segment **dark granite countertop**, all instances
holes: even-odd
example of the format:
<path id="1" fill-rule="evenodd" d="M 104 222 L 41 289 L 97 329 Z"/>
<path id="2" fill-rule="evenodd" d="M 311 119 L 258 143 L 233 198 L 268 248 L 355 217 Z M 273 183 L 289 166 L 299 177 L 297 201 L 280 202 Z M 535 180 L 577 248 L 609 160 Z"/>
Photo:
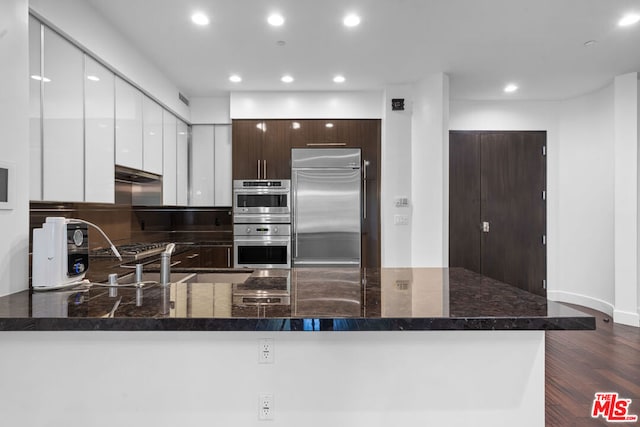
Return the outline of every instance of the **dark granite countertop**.
<path id="1" fill-rule="evenodd" d="M 199 269 L 197 276 L 190 270 L 177 270 L 188 282 L 171 284 L 166 287 L 150 283 L 140 287 L 122 287 L 115 289 L 96 285 L 80 289 L 34 293 L 27 291 L 0 298 L 0 330 L 111 330 L 288 331 L 348 330 L 369 331 L 438 330 L 594 330 L 596 318 L 566 306 L 463 269 L 429 268 L 398 269 L 316 269 L 260 270 Z M 256 301 L 269 301 L 269 304 L 255 304 Z"/>

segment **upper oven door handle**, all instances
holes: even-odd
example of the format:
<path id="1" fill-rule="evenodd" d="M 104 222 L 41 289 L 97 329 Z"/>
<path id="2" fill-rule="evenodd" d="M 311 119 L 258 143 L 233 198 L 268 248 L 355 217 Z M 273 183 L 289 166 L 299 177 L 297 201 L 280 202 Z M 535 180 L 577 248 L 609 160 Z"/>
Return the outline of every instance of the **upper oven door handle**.
<path id="1" fill-rule="evenodd" d="M 267 245 L 273 245 L 290 244 L 290 236 L 236 236 L 234 239 L 234 244 L 257 243 L 261 243 Z"/>

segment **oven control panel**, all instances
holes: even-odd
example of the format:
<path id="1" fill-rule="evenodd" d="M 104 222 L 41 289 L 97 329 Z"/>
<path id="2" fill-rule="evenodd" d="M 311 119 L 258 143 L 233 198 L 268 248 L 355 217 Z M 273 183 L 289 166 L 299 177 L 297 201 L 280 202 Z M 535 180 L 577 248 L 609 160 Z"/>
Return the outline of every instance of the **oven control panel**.
<path id="1" fill-rule="evenodd" d="M 234 224 L 234 236 L 289 236 L 291 233 L 290 224 Z"/>

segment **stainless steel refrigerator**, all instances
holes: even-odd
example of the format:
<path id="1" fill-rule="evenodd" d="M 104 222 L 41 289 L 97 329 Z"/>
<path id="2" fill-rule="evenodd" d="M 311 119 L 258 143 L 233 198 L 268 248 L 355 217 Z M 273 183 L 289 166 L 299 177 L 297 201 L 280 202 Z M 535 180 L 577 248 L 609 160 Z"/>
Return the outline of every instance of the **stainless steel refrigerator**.
<path id="1" fill-rule="evenodd" d="M 293 148 L 292 156 L 292 267 L 325 267 L 330 266 L 359 267 L 361 262 L 361 149 L 339 148 L 325 148 L 297 149 Z"/>

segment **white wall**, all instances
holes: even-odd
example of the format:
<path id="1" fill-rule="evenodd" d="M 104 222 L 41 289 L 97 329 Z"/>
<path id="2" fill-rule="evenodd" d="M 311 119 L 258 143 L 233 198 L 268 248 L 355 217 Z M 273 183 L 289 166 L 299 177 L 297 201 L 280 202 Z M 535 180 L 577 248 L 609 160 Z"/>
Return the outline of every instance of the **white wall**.
<path id="1" fill-rule="evenodd" d="M 452 130 L 547 130 L 547 288 L 549 298 L 585 305 L 611 314 L 613 308 L 613 91 L 611 86 L 568 101 L 547 102 L 494 101 L 482 102 L 452 101 L 450 125 Z"/>
<path id="2" fill-rule="evenodd" d="M 29 227 L 28 223 L 29 213 L 28 197 L 29 191 L 29 143 L 28 134 L 29 130 L 28 119 L 29 83 L 28 44 L 28 0 L 1 0 L 0 5 L 0 117 L 0 160 L 14 164 L 14 176 L 9 175 L 9 184 L 14 186 L 13 191 L 15 198 L 12 210 L 0 210 L 0 234 L 2 242 L 0 246 L 0 296 L 20 291 L 28 288 L 28 261 Z"/>
<path id="3" fill-rule="evenodd" d="M 411 266 L 416 267 L 448 267 L 448 140 L 449 118 L 449 80 L 447 75 L 439 73 L 425 77 L 414 86 L 411 153 L 411 197 L 413 209 L 412 216 L 412 249 Z"/>
<path id="4" fill-rule="evenodd" d="M 382 117 L 382 91 L 342 92 L 290 92 L 280 91 L 278 92 L 232 92 L 230 96 L 230 118 L 235 119 L 249 119 L 253 118 L 274 119 L 288 119 L 292 118 L 307 119 L 321 119 L 325 118 L 342 119 L 378 119 Z"/>
<path id="5" fill-rule="evenodd" d="M 615 102 L 614 112 L 615 118 L 615 136 L 614 140 L 615 166 L 615 227 L 614 231 L 615 241 L 615 300 L 614 321 L 640 327 L 640 316 L 638 312 L 638 222 L 640 218 L 638 214 L 638 192 L 639 188 L 638 155 L 638 73 L 631 73 L 614 78 Z"/>
<path id="6" fill-rule="evenodd" d="M 30 0 L 29 5 L 34 12 L 49 22 L 116 70 L 125 77 L 146 91 L 187 122 L 190 120 L 189 108 L 178 99 L 178 88 L 139 51 L 134 48 L 130 42 L 85 1 L 81 0 Z"/>
<path id="7" fill-rule="evenodd" d="M 614 300 L 614 158 L 614 115 L 613 106 L 614 98 L 613 87 L 610 85 L 602 89 L 561 103 L 559 119 L 560 123 L 559 160 L 559 208 L 552 213 L 558 217 L 557 252 L 557 261 L 559 268 L 558 283 L 550 286 L 549 298 L 585 305 L 611 314 Z"/>
<path id="8" fill-rule="evenodd" d="M 230 98 L 228 94 L 227 96 L 213 97 L 190 97 L 191 124 L 227 124 L 231 123 L 230 112 Z"/>
<path id="9" fill-rule="evenodd" d="M 411 267 L 411 251 L 412 225 L 410 220 L 408 225 L 394 225 L 394 215 L 406 215 L 411 218 L 412 206 L 411 193 L 412 189 L 411 174 L 411 153 L 412 133 L 411 135 L 413 86 L 409 85 L 387 87 L 384 94 L 382 129 L 381 166 L 381 199 L 380 203 L 381 215 L 381 262 L 383 267 Z M 405 111 L 392 111 L 390 101 L 394 98 L 405 98 Z M 395 200 L 399 197 L 406 197 L 410 199 L 409 207 L 403 208 L 395 208 Z"/>

